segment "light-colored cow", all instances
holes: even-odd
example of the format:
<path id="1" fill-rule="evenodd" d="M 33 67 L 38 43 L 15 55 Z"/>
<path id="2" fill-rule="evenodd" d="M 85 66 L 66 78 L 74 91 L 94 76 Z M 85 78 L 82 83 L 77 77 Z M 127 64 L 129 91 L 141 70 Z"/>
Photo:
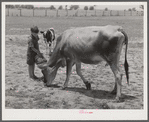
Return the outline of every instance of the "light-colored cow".
<path id="1" fill-rule="evenodd" d="M 77 73 L 81 78 L 85 84 L 87 88 L 87 89 L 91 89 L 91 85 L 83 76 L 81 72 L 81 62 L 87 64 L 97 64 L 101 62 L 102 61 L 106 61 L 109 65 L 114 74 L 115 78 L 115 85 L 114 89 L 111 93 L 116 93 L 116 98 L 118 101 L 121 96 L 121 89 L 122 75 L 120 72 L 119 68 L 119 64 L 120 56 L 123 45 L 124 44 L 126 44 L 125 53 L 125 61 L 124 65 L 126 73 L 127 81 L 127 83 L 129 83 L 129 79 L 128 70 L 129 67 L 127 61 L 127 53 L 128 39 L 127 34 L 123 31 L 122 27 L 118 26 L 106 25 L 108 26 L 101 26 L 81 27 L 69 29 L 63 32 L 57 39 L 56 45 L 54 49 L 53 53 L 47 64 L 41 66 L 42 72 L 44 76 L 44 81 L 48 87 L 49 86 L 50 86 L 55 77 L 57 73 L 58 68 L 66 65 L 67 69 L 66 75 L 66 80 L 64 84 L 63 88 L 67 88 L 69 79 L 71 72 L 72 67 L 75 63 L 76 65 L 76 69 Z"/>

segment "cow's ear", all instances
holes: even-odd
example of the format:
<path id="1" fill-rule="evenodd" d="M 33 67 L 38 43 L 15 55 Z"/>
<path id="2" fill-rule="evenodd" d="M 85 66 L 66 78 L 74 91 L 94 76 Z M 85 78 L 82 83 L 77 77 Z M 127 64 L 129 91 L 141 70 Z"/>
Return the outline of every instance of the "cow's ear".
<path id="1" fill-rule="evenodd" d="M 44 33 L 44 31 L 40 31 L 40 33 Z"/>

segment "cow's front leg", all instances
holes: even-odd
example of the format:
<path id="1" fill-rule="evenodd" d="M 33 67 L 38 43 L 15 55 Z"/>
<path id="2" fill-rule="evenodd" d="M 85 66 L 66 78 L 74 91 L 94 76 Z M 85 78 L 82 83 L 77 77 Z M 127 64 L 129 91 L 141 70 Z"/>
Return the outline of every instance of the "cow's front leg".
<path id="1" fill-rule="evenodd" d="M 91 85 L 83 76 L 81 72 L 81 63 L 77 63 L 76 65 L 76 69 L 77 73 L 81 78 L 86 86 L 86 87 L 89 91 L 91 89 Z"/>
<path id="2" fill-rule="evenodd" d="M 63 87 L 61 88 L 64 89 L 68 86 L 68 82 L 70 77 L 73 64 L 73 61 L 69 59 L 66 60 L 67 65 L 66 78 L 66 80 Z"/>

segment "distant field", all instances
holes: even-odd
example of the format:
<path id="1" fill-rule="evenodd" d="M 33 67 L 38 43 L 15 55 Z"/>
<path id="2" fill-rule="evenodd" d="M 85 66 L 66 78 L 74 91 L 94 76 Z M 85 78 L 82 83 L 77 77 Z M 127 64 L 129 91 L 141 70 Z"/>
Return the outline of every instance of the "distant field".
<path id="1" fill-rule="evenodd" d="M 120 16 L 122 17 L 114 16 L 111 17 L 107 16 L 101 17 L 102 16 L 98 17 L 6 17 L 6 36 L 5 41 L 6 45 L 5 50 L 5 61 L 6 59 L 5 67 L 6 71 L 5 84 L 5 107 L 15 109 L 80 109 L 143 109 L 144 106 L 143 101 L 143 88 L 144 82 L 143 71 L 144 67 L 143 60 L 143 46 L 144 42 L 143 37 L 143 16 Z M 128 35 L 129 42 L 128 47 L 128 61 L 130 68 L 130 86 L 127 86 L 126 81 L 123 65 L 124 63 L 124 51 L 123 49 L 120 64 L 120 68 L 123 72 L 122 89 L 122 96 L 125 101 L 118 103 L 114 101 L 115 95 L 110 94 L 110 92 L 113 88 L 115 83 L 113 74 L 109 66 L 105 67 L 105 62 L 101 63 L 97 65 L 92 65 L 82 64 L 82 72 L 85 78 L 92 82 L 92 90 L 86 90 L 83 82 L 80 78 L 76 73 L 76 69 L 74 66 L 72 72 L 67 90 L 61 90 L 59 87 L 62 86 L 65 80 L 66 74 L 65 72 L 66 68 L 59 68 L 56 78 L 53 83 L 58 85 L 58 87 L 45 87 L 42 82 L 33 81 L 29 79 L 26 61 L 27 41 L 27 36 L 31 34 L 29 28 L 33 25 L 37 25 L 40 30 L 45 30 L 51 27 L 55 28 L 56 37 L 61 33 L 67 29 L 72 27 L 89 26 L 93 26 L 110 25 L 118 25 L 122 26 Z M 43 43 L 43 39 L 41 33 L 39 42 L 41 51 L 45 54 L 46 52 L 45 44 Z M 41 71 L 36 66 L 36 76 L 42 76 Z"/>
<path id="2" fill-rule="evenodd" d="M 128 34 L 129 38 L 129 40 L 136 41 L 140 41 L 143 37 L 143 16 L 126 16 L 128 17 L 122 16 L 121 17 L 115 16 L 111 17 L 107 16 L 109 17 L 6 17 L 6 35 L 26 35 L 30 34 L 29 28 L 34 25 L 36 25 L 42 30 L 49 29 L 47 28 L 53 27 L 55 30 L 56 34 L 62 33 L 65 30 L 71 27 L 90 26 L 98 26 L 111 24 L 112 25 L 121 25 Z"/>

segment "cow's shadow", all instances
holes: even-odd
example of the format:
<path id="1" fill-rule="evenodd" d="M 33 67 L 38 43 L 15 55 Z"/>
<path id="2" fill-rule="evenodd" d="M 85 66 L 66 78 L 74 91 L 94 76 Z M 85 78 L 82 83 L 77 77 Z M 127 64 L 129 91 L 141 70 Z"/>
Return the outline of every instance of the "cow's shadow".
<path id="1" fill-rule="evenodd" d="M 57 84 L 52 84 L 49 86 L 48 86 L 44 83 L 45 88 L 46 87 L 59 88 L 61 87 Z"/>
<path id="2" fill-rule="evenodd" d="M 98 99 L 115 99 L 116 95 L 111 93 L 111 91 L 101 90 L 97 90 L 91 89 L 93 90 L 88 90 L 84 88 L 70 87 L 68 87 L 65 89 L 62 90 L 76 92 L 77 93 L 78 91 L 78 93 L 86 95 L 86 96 Z M 136 97 L 129 95 L 122 94 L 121 98 L 121 102 L 122 102 L 126 100 L 131 100 L 136 99 Z M 61 87 L 57 84 L 53 84 L 49 86 L 55 88 L 60 88 L 61 90 Z"/>
<path id="3" fill-rule="evenodd" d="M 78 93 L 86 95 L 86 96 L 98 99 L 115 99 L 116 95 L 112 94 L 111 91 L 101 90 L 88 90 L 84 88 L 70 87 L 68 87 L 64 90 L 69 91 L 78 92 Z M 122 94 L 121 99 L 122 102 L 126 100 L 132 100 L 136 98 L 136 97 L 129 95 Z"/>

